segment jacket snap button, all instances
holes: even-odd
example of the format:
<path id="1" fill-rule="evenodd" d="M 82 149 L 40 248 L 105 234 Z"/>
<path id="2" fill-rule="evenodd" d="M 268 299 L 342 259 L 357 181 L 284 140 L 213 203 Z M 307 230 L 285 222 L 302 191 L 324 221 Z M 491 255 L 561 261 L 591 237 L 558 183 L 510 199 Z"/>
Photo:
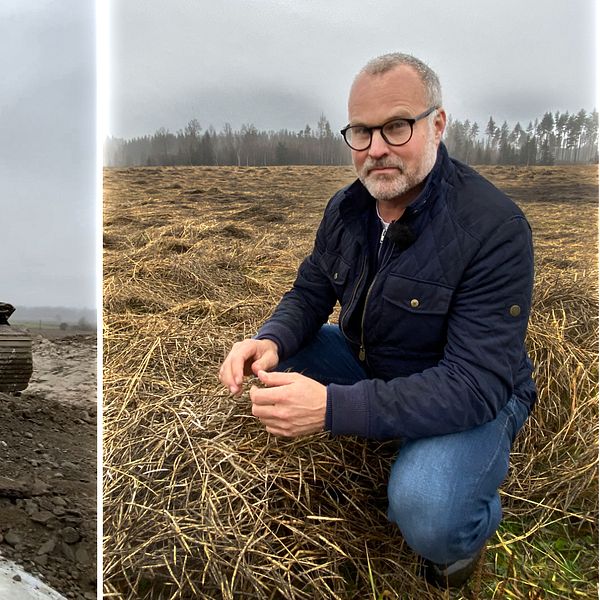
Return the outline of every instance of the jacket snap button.
<path id="1" fill-rule="evenodd" d="M 417 308 L 419 305 L 420 304 L 418 299 L 414 298 L 410 301 L 411 308 Z"/>
<path id="2" fill-rule="evenodd" d="M 338 272 L 334 273 L 333 278 L 335 280 L 339 279 L 338 278 L 338 273 L 336 273 Z"/>
<path id="3" fill-rule="evenodd" d="M 516 317 L 520 315 L 521 311 L 521 310 L 520 306 L 515 304 L 510 307 L 509 312 L 511 316 Z"/>

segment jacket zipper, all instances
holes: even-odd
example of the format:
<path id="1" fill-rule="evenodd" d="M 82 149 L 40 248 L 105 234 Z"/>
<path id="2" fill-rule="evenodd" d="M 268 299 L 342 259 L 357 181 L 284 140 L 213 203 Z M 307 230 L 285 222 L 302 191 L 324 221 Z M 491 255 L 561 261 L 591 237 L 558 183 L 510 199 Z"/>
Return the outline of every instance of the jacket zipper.
<path id="1" fill-rule="evenodd" d="M 351 340 L 344 331 L 343 324 L 343 319 L 345 314 L 349 311 L 353 304 L 355 300 L 358 289 L 359 289 L 365 274 L 368 257 L 365 255 L 363 261 L 361 270 L 360 275 L 349 304 L 347 310 L 346 308 L 346 313 L 341 313 L 339 321 L 341 330 L 343 335 L 349 340 Z"/>
<path id="2" fill-rule="evenodd" d="M 370 294 L 374 284 L 376 282 L 378 273 L 376 274 L 368 289 L 363 309 L 363 313 L 361 317 L 361 330 L 360 337 L 359 360 L 363 363 L 366 359 L 366 353 L 364 339 L 364 322 L 366 313 L 366 309 Z"/>
<path id="3" fill-rule="evenodd" d="M 387 260 L 392 253 L 388 251 L 381 262 L 381 264 L 368 289 L 365 299 L 361 321 L 360 343 L 359 354 L 359 359 L 362 363 L 366 361 L 366 352 L 364 340 L 364 324 L 368 302 L 372 289 Z M 382 244 L 385 236 L 385 231 L 381 239 Z"/>

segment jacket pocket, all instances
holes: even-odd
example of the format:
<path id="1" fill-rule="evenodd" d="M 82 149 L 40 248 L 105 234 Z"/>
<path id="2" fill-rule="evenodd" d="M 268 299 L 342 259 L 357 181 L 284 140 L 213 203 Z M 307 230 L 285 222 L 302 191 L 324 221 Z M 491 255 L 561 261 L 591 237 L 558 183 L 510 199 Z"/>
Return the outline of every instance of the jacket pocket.
<path id="1" fill-rule="evenodd" d="M 320 256 L 319 261 L 320 266 L 329 278 L 334 287 L 340 286 L 344 286 L 349 276 L 352 267 L 340 256 L 329 252 L 325 252 Z"/>
<path id="2" fill-rule="evenodd" d="M 410 313 L 428 315 L 444 315 L 448 313 L 453 293 L 453 288 L 435 283 L 418 280 L 398 275 L 390 274 L 384 283 L 382 294 L 384 299 L 394 305 Z"/>
<path id="3" fill-rule="evenodd" d="M 397 275 L 391 274 L 385 280 L 382 291 L 383 306 L 374 330 L 376 339 L 381 340 L 384 346 L 394 349 L 403 360 L 416 359 L 423 361 L 436 361 L 441 358 L 447 338 L 447 328 L 448 314 L 453 295 L 453 289 L 447 286 Z"/>

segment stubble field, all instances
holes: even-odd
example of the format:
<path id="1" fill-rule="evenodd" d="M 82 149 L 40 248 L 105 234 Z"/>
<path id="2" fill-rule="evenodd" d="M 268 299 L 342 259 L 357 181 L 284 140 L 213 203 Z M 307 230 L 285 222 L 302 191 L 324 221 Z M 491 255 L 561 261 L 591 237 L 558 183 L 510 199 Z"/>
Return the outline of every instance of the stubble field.
<path id="1" fill-rule="evenodd" d="M 234 400 L 218 385 L 217 368 L 233 342 L 253 334 L 291 283 L 300 260 L 311 250 L 314 232 L 330 195 L 354 178 L 351 167 L 182 167 L 106 169 L 104 225 L 104 534 L 105 598 L 215 598 L 300 599 L 465 598 L 597 598 L 598 564 L 597 537 L 597 167 L 487 167 L 479 170 L 520 204 L 532 224 L 536 254 L 535 297 L 528 338 L 539 394 L 539 404 L 515 444 L 510 474 L 501 491 L 505 517 L 469 587 L 453 593 L 427 588 L 417 575 L 418 561 L 386 517 L 386 477 L 394 452 L 386 444 L 322 434 L 292 441 L 273 438 L 251 415 L 247 392 Z"/>

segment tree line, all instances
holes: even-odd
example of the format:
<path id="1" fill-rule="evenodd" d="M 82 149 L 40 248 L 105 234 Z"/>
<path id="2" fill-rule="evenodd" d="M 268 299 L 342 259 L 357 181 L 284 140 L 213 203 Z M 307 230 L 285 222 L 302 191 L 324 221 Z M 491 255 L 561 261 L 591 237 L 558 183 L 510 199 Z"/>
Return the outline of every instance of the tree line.
<path id="1" fill-rule="evenodd" d="M 197 119 L 191 119 L 184 128 L 174 133 L 162 127 L 152 135 L 127 139 L 110 137 L 105 141 L 105 166 L 206 165 L 261 166 L 272 165 L 346 165 L 351 163 L 350 152 L 339 132 L 334 134 L 326 117 L 322 113 L 315 128 L 307 124 L 302 130 L 259 131 L 253 124 L 246 124 L 236 131 L 227 123 L 219 133 L 211 125 L 204 131 Z M 582 109 L 577 113 L 546 112 L 542 118 L 529 123 L 525 129 L 518 122 L 511 128 L 505 120 L 499 127 L 491 115 L 485 129 L 481 130 L 477 122 L 449 119 L 444 137 L 450 155 L 469 164 L 544 165 L 586 163 L 598 163 L 598 114 L 596 109 L 589 113 Z"/>
<path id="2" fill-rule="evenodd" d="M 445 133 L 445 141 L 452 156 L 469 164 L 540 165 L 598 163 L 598 114 L 595 109 L 588 114 L 583 109 L 576 113 L 546 112 L 542 118 L 529 123 L 525 129 L 518 122 L 511 128 L 505 120 L 500 127 L 490 115 L 485 131 L 481 132 L 478 123 L 467 120 L 463 122 L 450 118 Z"/>
<path id="3" fill-rule="evenodd" d="M 233 130 L 229 123 L 219 133 L 211 126 L 203 132 L 197 119 L 190 120 L 183 130 L 173 133 L 161 127 L 153 135 L 129 139 L 109 138 L 105 145 L 105 165 L 110 166 L 174 165 L 227 165 L 246 166 L 307 164 L 312 165 L 345 165 L 350 163 L 350 152 L 340 134 L 334 134 L 327 119 L 322 114 L 314 130 L 310 125 L 297 132 L 284 129 L 277 131 L 260 131 L 252 124 L 243 125 L 240 130 Z"/>

